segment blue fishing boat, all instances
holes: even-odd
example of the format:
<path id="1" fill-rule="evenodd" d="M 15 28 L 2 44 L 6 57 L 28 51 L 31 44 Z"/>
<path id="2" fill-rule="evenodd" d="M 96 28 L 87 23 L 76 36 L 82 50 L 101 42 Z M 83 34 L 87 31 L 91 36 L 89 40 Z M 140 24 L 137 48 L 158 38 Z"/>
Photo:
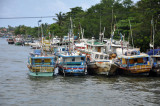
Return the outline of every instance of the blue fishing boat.
<path id="1" fill-rule="evenodd" d="M 67 53 L 65 54 L 61 54 L 57 57 L 59 57 L 58 61 L 59 65 L 58 64 L 59 69 L 59 73 L 65 76 L 66 75 L 74 75 L 76 76 L 81 75 L 85 75 L 87 71 L 86 59 L 85 55 L 81 55 L 77 53 L 70 53 L 72 54 Z"/>
<path id="2" fill-rule="evenodd" d="M 152 66 L 151 73 L 150 72 L 151 75 L 160 76 L 160 49 L 153 49 L 155 50 L 151 49 L 148 53 L 148 56 L 149 54 L 152 60 L 152 64 L 151 62 Z"/>
<path id="3" fill-rule="evenodd" d="M 28 61 L 27 68 L 28 66 L 30 73 L 29 71 L 29 75 L 34 76 L 52 76 L 54 75 L 54 71 L 56 64 L 55 65 L 56 61 L 55 63 L 56 59 L 55 56 L 51 55 L 43 55 L 43 52 L 41 50 L 37 49 L 32 53 L 31 52 L 29 58 L 28 56 Z"/>

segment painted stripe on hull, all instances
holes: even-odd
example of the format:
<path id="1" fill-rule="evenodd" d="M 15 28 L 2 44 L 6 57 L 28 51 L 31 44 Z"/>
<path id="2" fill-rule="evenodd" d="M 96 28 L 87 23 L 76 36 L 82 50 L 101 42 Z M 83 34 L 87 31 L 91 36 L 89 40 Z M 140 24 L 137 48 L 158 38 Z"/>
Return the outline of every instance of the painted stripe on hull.
<path id="1" fill-rule="evenodd" d="M 35 76 L 46 77 L 50 77 L 54 75 L 53 72 L 29 72 L 30 77 L 31 76 Z"/>

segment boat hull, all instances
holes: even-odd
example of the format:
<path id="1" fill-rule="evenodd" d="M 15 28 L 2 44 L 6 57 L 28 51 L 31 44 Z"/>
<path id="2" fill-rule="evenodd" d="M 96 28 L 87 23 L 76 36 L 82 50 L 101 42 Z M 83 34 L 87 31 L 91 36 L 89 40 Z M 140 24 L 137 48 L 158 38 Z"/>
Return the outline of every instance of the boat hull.
<path id="1" fill-rule="evenodd" d="M 8 42 L 8 44 L 14 44 L 14 42 Z"/>
<path id="2" fill-rule="evenodd" d="M 94 63 L 89 63 L 87 66 L 87 71 L 89 75 L 115 75 L 116 71 L 118 67 L 116 65 L 109 62 L 92 62 Z"/>
<path id="3" fill-rule="evenodd" d="M 59 67 L 59 74 L 64 75 L 78 76 L 82 76 L 85 75 L 85 69 L 66 69 L 62 67 Z"/>
<path id="4" fill-rule="evenodd" d="M 27 67 L 28 67 L 30 72 L 29 75 L 34 76 L 53 76 L 54 74 L 54 67 L 48 67 L 50 66 L 46 67 L 40 67 L 36 66 L 34 67 L 30 65 L 27 65 Z"/>
<path id="5" fill-rule="evenodd" d="M 15 45 L 22 45 L 24 43 L 20 42 L 15 42 Z"/>
<path id="6" fill-rule="evenodd" d="M 142 76 L 140 75 L 144 76 L 148 76 L 150 72 L 151 68 L 151 66 L 149 65 L 140 65 L 142 66 L 138 65 L 137 66 L 129 67 L 130 68 L 126 67 L 120 67 L 121 71 L 122 71 L 121 74 L 128 75 L 137 75 L 137 76 L 139 75 Z"/>

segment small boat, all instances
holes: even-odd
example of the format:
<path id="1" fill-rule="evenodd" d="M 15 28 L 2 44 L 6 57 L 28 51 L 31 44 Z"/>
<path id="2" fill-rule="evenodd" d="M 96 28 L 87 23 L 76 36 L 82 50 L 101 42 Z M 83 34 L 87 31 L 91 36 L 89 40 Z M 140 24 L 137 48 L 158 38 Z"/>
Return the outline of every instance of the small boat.
<path id="1" fill-rule="evenodd" d="M 153 49 L 155 50 L 151 49 L 148 53 L 148 56 L 149 54 L 152 60 L 151 65 L 152 63 L 152 67 L 151 72 L 150 74 L 156 76 L 160 76 L 160 49 Z"/>
<path id="2" fill-rule="evenodd" d="M 120 60 L 115 63 L 120 66 L 119 67 L 120 70 L 118 70 L 118 73 L 128 75 L 141 75 L 148 76 L 151 69 L 150 55 L 149 57 L 149 55 L 144 53 L 140 53 L 139 49 L 137 52 L 137 49 L 132 49 L 128 50 L 124 53 L 126 54 L 120 55 L 118 56 L 118 60 Z"/>
<path id="3" fill-rule="evenodd" d="M 8 38 L 7 40 L 8 44 L 14 44 L 14 39 L 12 38 Z"/>
<path id="4" fill-rule="evenodd" d="M 24 40 L 24 44 L 25 46 L 29 46 L 30 44 L 34 43 L 34 40 L 32 38 L 28 38 Z"/>
<path id="5" fill-rule="evenodd" d="M 73 53 L 68 54 L 70 53 L 62 54 L 60 54 L 59 57 L 58 61 L 59 65 L 58 64 L 59 69 L 59 73 L 65 76 L 66 75 L 73 75 L 77 76 L 81 75 L 85 75 L 87 71 L 86 59 L 85 55 L 81 55 L 77 53 L 75 53 L 71 52 Z"/>
<path id="6" fill-rule="evenodd" d="M 32 49 L 40 49 L 41 48 L 41 44 L 40 41 L 35 41 L 35 42 L 28 44 L 30 45 Z"/>
<path id="7" fill-rule="evenodd" d="M 24 42 L 22 37 L 20 36 L 18 36 L 14 38 L 14 41 L 15 45 L 24 45 Z"/>
<path id="8" fill-rule="evenodd" d="M 32 52 L 30 57 L 29 55 L 28 61 L 27 68 L 28 66 L 30 73 L 29 71 L 29 75 L 34 76 L 53 76 L 54 74 L 54 70 L 56 66 L 56 61 L 55 63 L 56 59 L 55 56 L 51 55 L 43 55 L 43 51 L 42 53 L 40 49 L 35 49 L 33 53 Z"/>

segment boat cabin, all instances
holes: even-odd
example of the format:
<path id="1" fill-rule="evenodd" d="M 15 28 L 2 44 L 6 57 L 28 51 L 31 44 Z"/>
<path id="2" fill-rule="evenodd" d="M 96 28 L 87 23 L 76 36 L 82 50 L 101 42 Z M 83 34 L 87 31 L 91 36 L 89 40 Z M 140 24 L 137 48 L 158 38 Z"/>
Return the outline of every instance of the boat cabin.
<path id="1" fill-rule="evenodd" d="M 108 60 L 109 59 L 109 55 L 104 53 L 94 52 L 91 54 L 91 61 L 95 61 L 102 60 L 100 61 L 104 60 Z"/>
<path id="2" fill-rule="evenodd" d="M 150 60 L 149 56 L 147 55 L 136 55 L 138 56 L 135 55 L 133 56 L 122 56 L 120 59 L 122 67 L 123 66 L 132 67 L 130 66 L 141 65 L 148 65 Z"/>
<path id="3" fill-rule="evenodd" d="M 60 58 L 60 64 L 69 65 L 84 65 L 85 64 L 85 60 L 86 60 L 85 56 L 80 55 L 82 56 L 64 56 L 63 55 L 59 56 Z"/>
<path id="4" fill-rule="evenodd" d="M 31 64 L 34 65 L 54 65 L 55 63 L 55 57 L 32 57 L 29 59 Z"/>

